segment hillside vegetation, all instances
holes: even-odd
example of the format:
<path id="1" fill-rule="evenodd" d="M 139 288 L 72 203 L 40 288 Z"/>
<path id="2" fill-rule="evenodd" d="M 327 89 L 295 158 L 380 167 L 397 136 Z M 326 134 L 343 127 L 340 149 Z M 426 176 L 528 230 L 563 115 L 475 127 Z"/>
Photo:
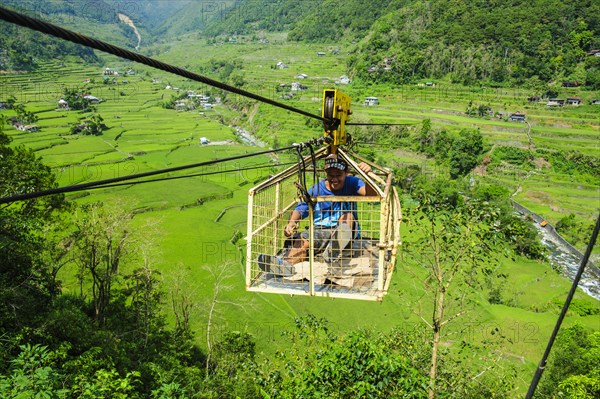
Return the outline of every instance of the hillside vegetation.
<path id="1" fill-rule="evenodd" d="M 288 32 L 288 40 L 337 43 L 349 47 L 353 55 L 348 60 L 348 75 L 366 81 L 398 84 L 427 79 L 447 79 L 465 84 L 526 85 L 539 94 L 547 93 L 549 83 L 561 85 L 563 81 L 570 81 L 594 90 L 600 89 L 600 58 L 591 56 L 591 51 L 600 49 L 600 5 L 592 0 L 565 2 L 557 0 L 490 0 L 465 3 L 451 0 L 377 0 L 366 2 L 355 0 L 340 2 L 333 0 L 292 1 L 252 0 L 218 2 L 214 3 L 177 1 L 169 2 L 169 7 L 160 2 L 155 6 L 149 0 L 124 3 L 109 0 L 95 2 L 93 7 L 86 3 L 59 1 L 37 5 L 7 0 L 7 4 L 37 16 L 49 17 L 56 22 L 68 21 L 81 28 L 82 33 L 112 31 L 116 27 L 121 37 L 98 35 L 132 46 L 134 39 L 132 31 L 123 24 L 115 24 L 118 11 L 132 15 L 145 40 L 150 43 L 191 33 L 206 36 L 255 34 L 259 32 Z M 32 53 L 40 60 L 56 57 L 58 52 L 51 49 L 60 45 L 50 40 L 55 46 L 38 46 L 40 36 L 20 33 L 20 40 L 15 40 L 14 29 L 4 25 L 9 33 L 0 44 L 4 50 L 4 69 L 32 67 Z M 73 49 L 63 43 L 59 50 L 73 53 Z M 22 59 L 23 52 L 29 54 L 30 59 Z"/>

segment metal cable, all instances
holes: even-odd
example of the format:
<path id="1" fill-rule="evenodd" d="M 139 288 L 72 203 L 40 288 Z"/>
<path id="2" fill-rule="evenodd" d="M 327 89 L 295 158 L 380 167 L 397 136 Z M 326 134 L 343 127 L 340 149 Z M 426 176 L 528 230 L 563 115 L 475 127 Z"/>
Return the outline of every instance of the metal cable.
<path id="1" fill-rule="evenodd" d="M 288 162 L 275 165 L 270 163 L 256 166 L 243 168 L 229 169 L 218 171 L 191 174 L 179 176 L 173 176 L 140 181 L 115 183 L 113 184 L 101 185 L 88 188 L 89 190 L 93 189 L 106 188 L 111 188 L 125 186 L 131 186 L 139 184 L 148 183 L 158 182 L 182 179 L 187 178 L 198 177 L 228 173 L 233 172 L 238 172 L 284 166 L 288 166 L 296 163 L 294 162 Z"/>
<path id="2" fill-rule="evenodd" d="M 289 147 L 282 148 L 275 150 L 267 150 L 254 153 L 240 155 L 209 161 L 185 165 L 163 169 L 135 174 L 127 176 L 119 177 L 74 185 L 49 189 L 35 192 L 21 194 L 0 198 L 0 204 L 4 204 L 22 200 L 32 199 L 55 194 L 59 194 L 80 191 L 101 186 L 107 186 L 111 184 L 166 173 L 204 166 L 212 165 L 217 163 L 235 160 L 271 153 L 285 151 L 296 148 L 294 145 Z"/>

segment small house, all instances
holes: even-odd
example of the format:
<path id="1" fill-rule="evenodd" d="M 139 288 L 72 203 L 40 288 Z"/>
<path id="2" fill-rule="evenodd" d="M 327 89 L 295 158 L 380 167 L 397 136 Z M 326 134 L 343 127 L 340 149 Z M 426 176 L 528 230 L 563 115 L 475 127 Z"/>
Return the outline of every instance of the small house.
<path id="1" fill-rule="evenodd" d="M 98 98 L 92 95 L 84 95 L 83 98 L 87 100 L 92 104 L 97 104 L 101 102 L 101 99 Z"/>
<path id="2" fill-rule="evenodd" d="M 23 131 L 30 132 L 38 132 L 39 130 L 38 126 L 34 125 L 27 125 L 23 126 Z"/>
<path id="3" fill-rule="evenodd" d="M 552 98 L 553 99 L 549 99 L 546 105 L 549 107 L 561 107 L 564 105 L 564 101 L 566 100 L 562 99 Z"/>
<path id="4" fill-rule="evenodd" d="M 580 85 L 580 83 L 576 81 L 564 81 L 566 82 L 562 82 L 562 87 L 568 88 L 579 87 Z"/>
<path id="5" fill-rule="evenodd" d="M 530 102 L 539 102 L 541 98 L 538 96 L 531 96 L 527 98 L 527 101 Z"/>
<path id="6" fill-rule="evenodd" d="M 201 137 L 200 140 L 200 144 L 205 145 L 209 144 L 209 140 L 205 137 Z"/>
<path id="7" fill-rule="evenodd" d="M 326 53 L 324 52 L 317 52 L 317 56 L 320 57 L 322 57 L 326 55 Z"/>
<path id="8" fill-rule="evenodd" d="M 288 68 L 288 65 L 280 61 L 276 65 L 278 69 L 284 69 Z"/>
<path id="9" fill-rule="evenodd" d="M 377 67 L 376 66 L 372 66 L 368 68 L 368 73 L 373 73 L 377 71 Z"/>
<path id="10" fill-rule="evenodd" d="M 581 98 L 577 97 L 568 97 L 566 100 L 566 104 L 576 106 L 581 105 Z"/>
<path id="11" fill-rule="evenodd" d="M 188 109 L 188 106 L 186 101 L 182 100 L 177 100 L 174 105 L 174 109 L 178 111 L 183 111 Z"/>
<path id="12" fill-rule="evenodd" d="M 27 132 L 35 132 L 39 131 L 39 128 L 35 125 L 23 125 L 22 123 L 18 122 L 13 125 L 17 130 Z"/>
<path id="13" fill-rule="evenodd" d="M 293 82 L 291 85 L 291 91 L 297 91 L 306 90 L 308 87 L 299 83 L 300 82 Z"/>
<path id="14" fill-rule="evenodd" d="M 349 84 L 351 80 L 350 79 L 347 75 L 344 75 L 340 77 L 339 80 L 336 81 L 337 84 L 341 84 L 344 85 Z"/>
<path id="15" fill-rule="evenodd" d="M 63 109 L 69 109 L 69 105 L 67 101 L 61 98 L 58 102 L 58 108 Z"/>
<path id="16" fill-rule="evenodd" d="M 366 97 L 364 103 L 364 105 L 369 106 L 379 105 L 379 101 L 377 97 Z"/>
<path id="17" fill-rule="evenodd" d="M 589 56 L 593 56 L 600 57 L 600 50 L 596 49 L 597 50 L 591 50 L 588 54 Z"/>
<path id="18" fill-rule="evenodd" d="M 308 75 L 302 73 L 298 75 L 296 75 L 296 79 L 304 79 L 308 78 Z"/>
<path id="19" fill-rule="evenodd" d="M 594 105 L 600 105 L 600 99 L 595 99 L 591 101 L 591 104 Z"/>
<path id="20" fill-rule="evenodd" d="M 9 109 L 10 107 L 9 103 L 5 102 L 0 102 L 0 110 Z"/>
<path id="21" fill-rule="evenodd" d="M 509 116 L 509 120 L 512 122 L 525 122 L 526 120 L 526 115 L 521 113 L 513 113 Z"/>

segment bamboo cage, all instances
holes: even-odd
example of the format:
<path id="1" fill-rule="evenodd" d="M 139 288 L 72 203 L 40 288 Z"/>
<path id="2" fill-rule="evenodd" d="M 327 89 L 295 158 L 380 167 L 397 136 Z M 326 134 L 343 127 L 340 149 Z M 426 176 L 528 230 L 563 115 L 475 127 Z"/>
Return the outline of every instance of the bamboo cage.
<path id="1" fill-rule="evenodd" d="M 313 215 L 311 206 L 308 217 L 301 221 L 298 231 L 305 231 L 309 238 L 310 246 L 307 260 L 293 265 L 285 262 L 280 266 L 266 270 L 260 256 L 283 258 L 284 248 L 289 242 L 284 234 L 284 229 L 291 213 L 301 200 L 297 186 L 299 166 L 293 166 L 250 189 L 248 199 L 248 218 L 246 266 L 246 290 L 255 292 L 332 297 L 381 301 L 387 292 L 395 265 L 400 238 L 401 209 L 397 191 L 392 185 L 392 172 L 364 159 L 359 159 L 372 167 L 372 171 L 366 174 L 359 170 L 358 165 L 346 152 L 338 148 L 338 155 L 350 165 L 350 173 L 365 181 L 367 196 L 323 196 L 311 197 L 315 202 L 344 202 L 355 207 L 359 232 L 344 249 L 338 259 L 328 262 L 321 251 L 312 247 L 316 227 L 311 223 Z M 322 160 L 327 155 L 325 148 L 315 153 L 319 181 L 326 176 L 321 168 Z M 314 174 L 310 157 L 305 159 L 307 176 Z"/>

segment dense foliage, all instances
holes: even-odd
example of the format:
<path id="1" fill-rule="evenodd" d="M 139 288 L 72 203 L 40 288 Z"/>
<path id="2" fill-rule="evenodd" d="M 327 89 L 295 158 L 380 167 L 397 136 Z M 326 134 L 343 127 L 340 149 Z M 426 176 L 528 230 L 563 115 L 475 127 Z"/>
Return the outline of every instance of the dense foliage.
<path id="1" fill-rule="evenodd" d="M 15 26 L 15 25 L 0 21 L 0 31 L 2 31 L 2 35 L 0 35 L 0 70 L 30 70 L 36 67 L 40 61 L 52 59 L 64 59 L 69 56 L 76 56 L 88 62 L 95 62 L 98 60 L 92 49 L 71 43 L 64 40 L 55 38 Z"/>
<path id="2" fill-rule="evenodd" d="M 548 370 L 543 374 L 536 398 L 596 398 L 600 396 L 600 370 L 597 366 L 600 362 L 600 331 L 591 332 L 576 324 L 559 332 L 558 336 L 548 363 Z M 595 367 L 588 366 L 595 363 Z"/>
<path id="3" fill-rule="evenodd" d="M 424 1 L 401 1 L 396 1 L 396 10 L 379 19 L 371 28 L 369 37 L 359 45 L 355 55 L 350 59 L 349 66 L 355 76 L 367 81 L 388 82 L 399 84 L 422 78 L 442 78 L 448 76 L 451 80 L 470 84 L 478 81 L 524 83 L 531 79 L 546 82 L 553 80 L 571 80 L 595 88 L 599 88 L 598 75 L 600 63 L 597 57 L 588 56 L 589 51 L 600 47 L 599 38 L 600 23 L 598 19 L 600 5 L 593 1 L 564 2 L 559 0 L 458 2 L 446 0 Z"/>

